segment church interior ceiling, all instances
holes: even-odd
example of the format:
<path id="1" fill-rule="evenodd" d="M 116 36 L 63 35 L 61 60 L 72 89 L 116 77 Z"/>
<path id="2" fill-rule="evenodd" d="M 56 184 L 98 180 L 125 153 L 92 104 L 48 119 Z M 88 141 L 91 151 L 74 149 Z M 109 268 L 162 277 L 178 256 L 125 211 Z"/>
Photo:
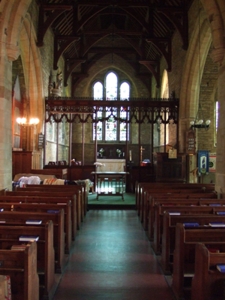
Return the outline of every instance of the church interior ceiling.
<path id="1" fill-rule="evenodd" d="M 66 87 L 70 74 L 74 84 L 78 84 L 88 74 L 88 70 L 97 62 L 107 56 L 111 56 L 112 59 L 117 56 L 129 63 L 134 70 L 137 77 L 144 81 L 147 78 L 154 77 L 158 86 L 160 81 L 160 61 L 163 56 L 167 64 L 167 70 L 171 71 L 173 67 L 171 61 L 171 42 L 174 32 L 177 31 L 181 37 L 183 50 L 188 48 L 188 11 L 193 1 L 194 0 L 97 0 L 39 0 L 39 16 L 37 45 L 42 46 L 47 29 L 51 29 L 54 34 L 54 58 L 53 69 L 57 69 L 60 57 L 63 56 L 65 60 L 64 84 Z"/>

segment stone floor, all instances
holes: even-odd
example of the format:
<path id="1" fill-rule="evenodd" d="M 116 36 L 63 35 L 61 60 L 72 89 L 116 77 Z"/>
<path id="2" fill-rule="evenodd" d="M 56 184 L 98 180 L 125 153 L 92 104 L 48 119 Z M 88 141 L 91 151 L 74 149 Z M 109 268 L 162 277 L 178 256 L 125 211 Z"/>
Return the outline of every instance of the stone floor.
<path id="1" fill-rule="evenodd" d="M 173 300 L 174 298 L 170 288 L 161 270 L 144 231 L 135 210 L 111 210 L 89 210 L 79 232 L 70 255 L 67 267 L 55 294 L 54 300 L 148 300 Z"/>

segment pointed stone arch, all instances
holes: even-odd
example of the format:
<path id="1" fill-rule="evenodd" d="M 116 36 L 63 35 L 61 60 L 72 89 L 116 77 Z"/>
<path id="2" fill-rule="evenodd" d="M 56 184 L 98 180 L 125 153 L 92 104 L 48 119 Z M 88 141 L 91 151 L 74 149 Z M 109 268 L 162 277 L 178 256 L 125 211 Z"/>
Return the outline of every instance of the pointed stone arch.
<path id="1" fill-rule="evenodd" d="M 181 80 L 180 103 L 180 122 L 179 133 L 180 149 L 183 153 L 185 146 L 185 133 L 190 125 L 190 121 L 195 119 L 199 105 L 199 89 L 202 76 L 206 59 L 209 52 L 210 46 L 212 42 L 212 38 L 211 31 L 207 17 L 202 9 L 199 11 L 200 15 L 196 21 L 190 42 L 184 65 L 182 81 Z"/>
<path id="2" fill-rule="evenodd" d="M 20 35 L 20 43 L 21 55 L 24 71 L 25 81 L 27 89 L 27 98 L 29 101 L 29 111 L 28 113 L 32 116 L 37 116 L 40 120 L 40 127 L 43 122 L 44 108 L 43 81 L 42 78 L 43 78 L 40 66 L 41 66 L 41 59 L 39 51 L 36 45 L 36 37 L 31 18 L 31 15 L 27 14 L 24 20 L 22 29 Z"/>

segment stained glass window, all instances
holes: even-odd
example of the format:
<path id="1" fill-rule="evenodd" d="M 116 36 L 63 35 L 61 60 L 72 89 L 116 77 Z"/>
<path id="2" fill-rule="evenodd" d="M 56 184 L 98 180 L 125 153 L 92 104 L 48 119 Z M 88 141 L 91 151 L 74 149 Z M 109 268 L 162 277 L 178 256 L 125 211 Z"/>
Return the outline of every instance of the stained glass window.
<path id="1" fill-rule="evenodd" d="M 124 122 L 120 122 L 114 119 L 119 113 L 119 117 L 125 119 L 126 121 L 127 115 L 126 109 L 121 109 L 121 111 L 116 113 L 114 111 L 113 116 L 110 111 L 104 112 L 106 113 L 98 112 L 95 117 L 98 118 L 106 117 L 106 121 L 102 122 L 99 121 L 96 125 L 93 126 L 93 139 L 95 139 L 95 131 L 97 134 L 97 141 L 126 141 L 127 137 L 129 140 L 129 126 Z M 104 84 L 99 81 L 93 85 L 93 95 L 95 100 L 101 100 L 105 99 L 111 101 L 128 101 L 130 96 L 130 84 L 124 81 L 120 84 L 118 89 L 118 80 L 119 82 L 118 76 L 113 72 L 111 72 L 106 75 Z M 105 92 L 104 89 L 104 85 L 105 87 Z"/>

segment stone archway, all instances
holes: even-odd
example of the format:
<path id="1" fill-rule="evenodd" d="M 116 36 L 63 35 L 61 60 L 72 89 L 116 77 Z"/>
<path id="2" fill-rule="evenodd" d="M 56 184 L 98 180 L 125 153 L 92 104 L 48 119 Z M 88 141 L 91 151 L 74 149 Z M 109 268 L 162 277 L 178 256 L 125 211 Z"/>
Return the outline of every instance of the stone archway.
<path id="1" fill-rule="evenodd" d="M 21 28 L 23 19 L 32 0 L 23 1 L 11 0 L 12 1 L 2 0 L 0 4 L 2 17 L 0 24 L 1 37 L 0 38 L 0 67 L 2 76 L 0 76 L 0 106 L 1 116 L 0 120 L 1 134 L 0 142 L 1 152 L 0 177 L 0 188 L 7 188 L 11 189 L 12 185 L 12 141 L 11 137 L 12 131 L 12 123 L 8 121 L 11 120 L 12 94 L 12 61 L 17 59 L 19 55 L 19 35 Z"/>
<path id="2" fill-rule="evenodd" d="M 180 100 L 180 129 L 179 133 L 180 149 L 181 152 L 185 152 L 185 134 L 187 129 L 189 129 L 191 120 L 194 120 L 198 110 L 199 104 L 199 89 L 205 63 L 212 41 L 210 28 L 205 14 L 201 8 L 200 13 L 200 19 L 196 21 L 195 25 L 188 50 L 183 71 L 183 76 L 181 85 Z"/>
<path id="3" fill-rule="evenodd" d="M 203 5 L 208 16 L 212 33 L 213 47 L 212 57 L 215 63 L 218 63 L 219 67 L 218 88 L 219 115 L 217 137 L 217 144 L 216 183 L 216 191 L 224 197 L 225 191 L 225 134 L 225 100 L 225 88 L 224 84 L 225 80 L 225 41 L 224 37 L 225 27 L 225 4 L 223 0 L 211 0 L 213 1 L 202 0 Z"/>
<path id="4" fill-rule="evenodd" d="M 33 151 L 32 162 L 32 168 L 41 168 L 41 154 L 37 150 L 37 145 L 38 141 L 37 137 L 37 133 L 42 132 L 43 125 L 44 107 L 43 81 L 42 70 L 40 67 L 42 64 L 39 50 L 36 45 L 36 37 L 31 15 L 27 13 L 26 17 L 24 20 L 22 29 L 20 35 L 20 42 L 21 58 L 23 63 L 27 95 L 26 94 L 27 102 L 27 116 L 32 117 L 37 117 L 40 121 L 36 128 L 30 128 L 26 143 L 28 148 Z"/>
<path id="5" fill-rule="evenodd" d="M 0 31 L 3 33 L 0 38 L 0 63 L 2 74 L 0 78 L 0 110 L 2 111 L 0 124 L 1 128 L 1 137 L 0 142 L 2 151 L 1 152 L 2 164 L 0 164 L 1 187 L 11 189 L 12 177 L 12 142 L 11 138 L 12 130 L 11 116 L 12 102 L 11 104 L 12 94 L 12 61 L 16 60 L 21 53 L 21 47 L 26 47 L 27 43 L 21 39 L 23 35 L 28 36 L 28 25 L 29 23 L 26 15 L 29 7 L 32 1 L 30 0 L 19 1 L 15 0 L 8 1 L 6 0 L 2 0 L 0 4 L 2 16 L 3 16 L 0 23 Z M 43 112 L 44 103 L 42 79 L 42 73 L 40 67 L 41 65 L 39 51 L 36 46 L 36 39 L 33 31 L 32 36 L 32 56 L 33 62 L 32 74 L 30 82 L 33 87 L 30 91 L 30 95 L 32 96 L 32 100 L 30 104 L 30 112 L 38 116 L 41 121 L 39 127 L 40 130 L 44 113 Z M 25 59 L 22 64 L 26 65 Z M 30 143 L 32 144 L 31 138 Z"/>

